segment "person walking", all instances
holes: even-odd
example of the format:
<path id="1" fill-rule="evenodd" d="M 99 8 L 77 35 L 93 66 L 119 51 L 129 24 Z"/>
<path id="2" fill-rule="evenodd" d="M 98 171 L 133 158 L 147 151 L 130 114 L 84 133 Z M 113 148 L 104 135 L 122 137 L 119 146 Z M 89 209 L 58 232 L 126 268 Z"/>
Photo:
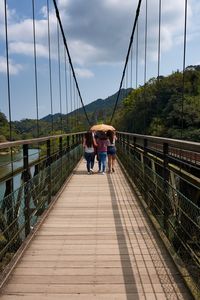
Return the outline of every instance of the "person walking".
<path id="1" fill-rule="evenodd" d="M 97 147 L 98 159 L 99 159 L 98 163 L 99 167 L 99 171 L 97 171 L 103 175 L 105 174 L 106 166 L 107 151 L 108 141 L 107 137 L 105 132 L 101 131 L 98 136 L 97 141 Z"/>
<path id="2" fill-rule="evenodd" d="M 92 132 L 88 132 L 90 131 L 86 132 L 84 138 L 83 142 L 84 152 L 84 156 L 86 160 L 87 163 L 86 163 L 88 175 L 92 174 L 94 171 L 93 172 L 94 162 L 95 155 L 94 151 L 94 147 L 97 147 L 97 144 L 94 137 L 93 136 Z"/>
<path id="3" fill-rule="evenodd" d="M 114 131 L 109 130 L 107 131 L 108 143 L 107 151 L 108 157 L 108 170 L 109 168 L 108 172 L 110 173 L 115 172 L 115 167 L 116 153 L 116 149 L 115 142 L 117 139 L 116 135 Z"/>

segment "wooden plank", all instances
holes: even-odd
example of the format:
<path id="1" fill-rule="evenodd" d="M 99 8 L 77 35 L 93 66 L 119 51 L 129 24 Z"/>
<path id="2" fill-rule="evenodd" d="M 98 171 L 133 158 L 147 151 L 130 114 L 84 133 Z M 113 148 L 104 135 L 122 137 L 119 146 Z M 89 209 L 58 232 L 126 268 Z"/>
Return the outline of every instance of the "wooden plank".
<path id="1" fill-rule="evenodd" d="M 163 247 L 150 223 L 141 209 L 117 164 L 116 173 L 103 176 L 98 174 L 88 176 L 84 162 L 82 162 L 51 211 L 13 271 L 7 283 L 1 291 L 1 299 L 5 300 L 24 299 L 22 300 L 50 299 L 80 299 L 85 300 L 96 299 L 100 300 L 147 299 L 190 299 L 181 277 L 167 253 Z"/>

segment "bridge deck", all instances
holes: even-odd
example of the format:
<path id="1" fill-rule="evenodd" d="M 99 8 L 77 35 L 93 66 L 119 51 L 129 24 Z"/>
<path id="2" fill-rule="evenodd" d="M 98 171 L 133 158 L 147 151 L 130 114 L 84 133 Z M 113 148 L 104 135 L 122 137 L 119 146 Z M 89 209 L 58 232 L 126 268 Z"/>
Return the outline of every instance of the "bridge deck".
<path id="1" fill-rule="evenodd" d="M 118 165 L 115 174 L 105 175 L 95 174 L 90 176 L 86 174 L 84 161 L 82 161 L 53 208 L 26 250 L 11 275 L 7 283 L 3 288 L 1 298 L 3 300 L 61 299 L 78 299 L 87 300 L 94 299 L 107 300 L 164 299 L 190 299 L 181 277 L 177 271 L 154 230 L 134 197 L 128 184 Z"/>

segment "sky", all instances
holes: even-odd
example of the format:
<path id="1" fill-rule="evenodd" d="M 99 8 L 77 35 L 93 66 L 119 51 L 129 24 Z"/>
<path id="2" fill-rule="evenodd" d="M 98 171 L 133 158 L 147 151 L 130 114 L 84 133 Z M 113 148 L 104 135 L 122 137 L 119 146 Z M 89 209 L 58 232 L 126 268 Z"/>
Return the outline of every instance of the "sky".
<path id="1" fill-rule="evenodd" d="M 138 0 L 56 0 L 59 10 L 67 42 L 83 100 L 85 105 L 99 98 L 104 99 L 118 91 L 136 11 Z M 9 68 L 11 115 L 11 120 L 19 120 L 27 118 L 37 118 L 37 101 L 39 119 L 51 113 L 49 78 L 49 59 L 47 9 L 47 0 L 35 0 L 36 55 L 38 96 L 36 101 L 34 61 L 33 17 L 32 0 L 7 0 Z M 183 66 L 184 0 L 162 1 L 160 74 L 166 76 L 177 70 L 182 70 Z M 50 8 L 50 45 L 51 53 L 53 114 L 58 112 L 67 113 L 75 108 L 71 102 L 69 88 L 66 94 L 65 77 L 65 52 L 61 37 L 59 34 L 61 87 L 61 95 L 59 89 L 59 70 L 57 24 L 53 2 L 49 0 Z M 188 0 L 186 62 L 186 66 L 200 64 L 200 22 L 199 18 L 200 10 L 200 0 Z M 158 10 L 159 0 L 148 0 L 147 61 L 146 67 L 147 71 L 146 80 L 157 76 L 158 62 Z M 8 96 L 5 29 L 4 0 L 0 0 L 0 109 L 8 118 Z M 143 0 L 138 23 L 139 33 L 138 80 L 137 84 L 144 85 L 145 13 L 145 0 Z M 136 87 L 136 46 L 133 42 L 132 55 L 132 78 L 130 74 L 131 61 L 129 61 L 129 71 L 125 87 Z M 69 67 L 67 64 L 67 83 L 69 87 Z"/>

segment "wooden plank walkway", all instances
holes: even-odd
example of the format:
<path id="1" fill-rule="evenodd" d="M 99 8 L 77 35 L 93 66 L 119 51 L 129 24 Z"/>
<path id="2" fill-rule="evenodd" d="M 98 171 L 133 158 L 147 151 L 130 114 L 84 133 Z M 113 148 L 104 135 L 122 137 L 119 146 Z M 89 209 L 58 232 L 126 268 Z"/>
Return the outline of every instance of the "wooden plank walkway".
<path id="1" fill-rule="evenodd" d="M 64 190 L 60 197 L 26 250 L 11 275 L 6 285 L 2 288 L 0 300 L 24 300 L 47 299 L 51 300 L 76 299 L 88 300 L 92 299 L 107 300 L 131 300 L 144 299 L 148 300 L 159 299 L 191 299 L 180 275 L 176 269 L 158 237 L 133 195 L 129 186 L 118 164 L 114 174 L 100 175 L 102 174 L 87 175 L 84 161 L 82 161 Z"/>

